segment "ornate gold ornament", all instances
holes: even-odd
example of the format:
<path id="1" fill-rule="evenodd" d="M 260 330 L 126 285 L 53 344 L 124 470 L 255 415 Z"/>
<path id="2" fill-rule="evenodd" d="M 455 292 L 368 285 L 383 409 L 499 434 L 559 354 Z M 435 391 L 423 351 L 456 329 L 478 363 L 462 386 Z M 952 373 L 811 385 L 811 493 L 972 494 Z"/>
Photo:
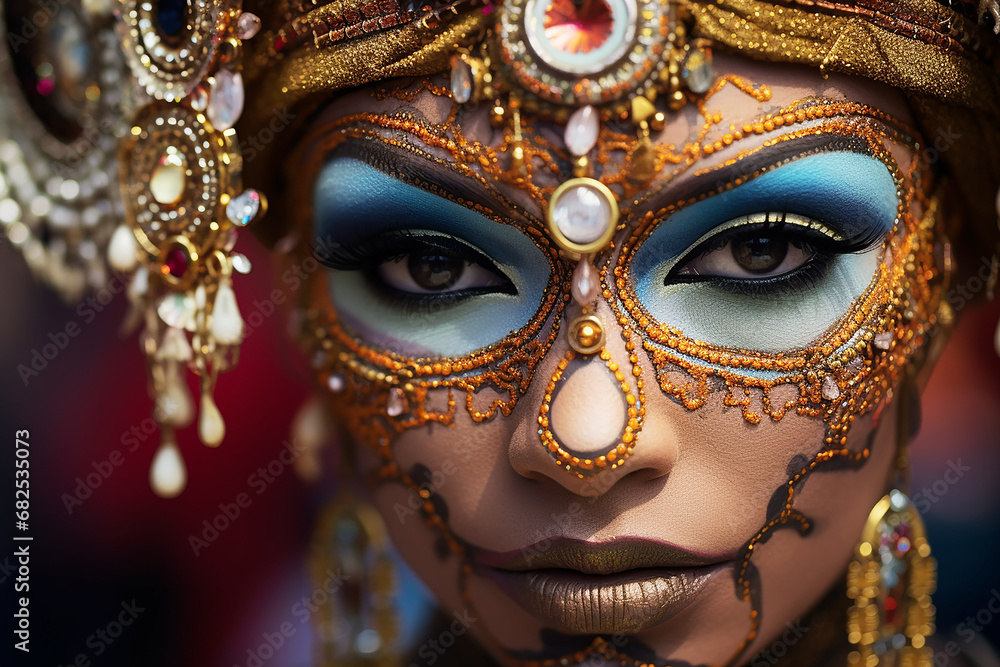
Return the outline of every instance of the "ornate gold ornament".
<path id="1" fill-rule="evenodd" d="M 848 640 L 854 648 L 848 659 L 848 667 L 857 667 L 890 664 L 912 667 L 930 667 L 933 663 L 933 652 L 926 641 L 934 632 L 935 611 L 931 599 L 936 580 L 936 569 L 922 520 L 909 498 L 901 491 L 893 489 L 874 506 L 866 522 L 854 559 L 849 566 L 847 595 L 853 602 L 848 618 Z"/>
<path id="2" fill-rule="evenodd" d="M 59 5 L 59 12 L 36 12 L 31 1 L 0 2 L 0 32 L 6 37 L 0 51 L 0 224 L 7 238 L 22 253 L 33 273 L 71 302 L 80 299 L 87 290 L 99 290 L 109 283 L 105 252 L 123 211 L 117 191 L 117 141 L 125 133 L 133 102 L 129 94 L 128 76 L 112 29 L 114 3 L 70 1 Z"/>
<path id="3" fill-rule="evenodd" d="M 71 300 L 109 285 L 109 280 L 130 279 L 127 293 L 133 309 L 129 325 L 143 324 L 142 346 L 147 358 L 155 417 L 164 437 L 151 469 L 152 485 L 159 495 L 172 496 L 182 491 L 186 476 L 173 431 L 192 422 L 196 408 L 182 377 L 185 366 L 200 376 L 198 435 L 206 445 L 217 446 L 225 436 L 225 425 L 212 397 L 217 374 L 235 365 L 244 329 L 232 288 L 232 276 L 250 271 L 248 259 L 233 251 L 238 229 L 263 213 L 267 205 L 260 193 L 241 189 L 242 160 L 233 126 L 243 110 L 242 43 L 258 32 L 260 20 L 240 11 L 240 2 L 197 0 L 190 4 L 87 1 L 62 4 L 58 11 L 34 9 L 29 1 L 0 4 L 0 26 L 10 38 L 10 51 L 0 58 L 0 81 L 4 102 L 0 107 L 0 215 L 7 237 L 19 248 L 37 274 Z M 21 24 L 8 29 L 4 22 L 21 17 Z"/>
<path id="4" fill-rule="evenodd" d="M 672 109 L 680 108 L 692 97 L 708 92 L 715 80 L 710 53 L 687 41 L 678 3 L 647 0 L 510 0 L 495 8 L 493 30 L 475 55 L 466 51 L 452 58 L 451 93 L 457 103 L 475 103 L 491 97 L 494 123 L 506 125 L 511 138 L 508 178 L 518 182 L 532 179 L 534 166 L 526 162 L 522 134 L 522 112 L 564 124 L 563 143 L 571 155 L 573 178 L 560 184 L 546 202 L 545 213 L 549 235 L 567 259 L 577 262 L 570 291 L 580 314 L 569 324 L 568 341 L 574 353 L 586 357 L 599 354 L 615 374 L 621 374 L 604 348 L 606 328 L 595 311 L 601 284 L 592 258 L 608 250 L 619 223 L 618 197 L 595 173 L 593 154 L 599 145 L 603 122 L 631 119 L 639 140 L 629 157 L 629 180 L 645 184 L 656 174 L 650 130 L 662 130 L 665 118 L 652 103 L 665 94 Z M 586 480 L 603 470 L 616 468 L 628 458 L 641 425 L 642 394 L 640 385 L 637 399 L 622 380 L 621 388 L 629 397 L 630 422 L 618 446 L 597 459 L 575 456 L 564 448 L 543 422 L 539 432 L 541 443 L 560 466 Z M 549 386 L 557 383 L 568 360 L 563 358 Z M 547 399 L 539 422 L 547 421 Z"/>
<path id="5" fill-rule="evenodd" d="M 124 271 L 138 266 L 130 295 L 144 322 L 143 338 L 155 407 L 153 415 L 165 439 L 152 465 L 151 482 L 156 493 L 170 497 L 184 489 L 185 471 L 172 432 L 189 424 L 194 415 L 181 370 L 183 364 L 200 377 L 198 436 L 205 445 L 215 447 L 225 438 L 225 423 L 212 397 L 218 374 L 235 366 L 245 329 L 232 288 L 233 273 L 247 273 L 251 268 L 245 256 L 233 252 L 239 229 L 264 213 L 267 204 L 258 192 L 241 188 L 242 159 L 233 126 L 243 112 L 242 43 L 259 31 L 260 19 L 240 11 L 239 3 L 199 0 L 188 6 L 182 23 L 151 16 L 154 5 L 124 0 L 119 16 L 119 32 L 131 71 L 151 100 L 137 110 L 120 154 L 122 193 L 130 236 L 126 236 L 108 257 L 113 266 Z M 124 239 L 135 240 L 130 248 Z"/>
<path id="6" fill-rule="evenodd" d="M 652 105 L 659 95 L 667 95 L 672 109 L 682 107 L 690 97 L 708 92 L 715 80 L 710 53 L 699 44 L 686 41 L 679 3 L 644 0 L 511 0 L 493 9 L 495 20 L 490 36 L 475 53 L 463 52 L 452 58 L 451 95 L 460 104 L 491 100 L 495 124 L 507 125 L 511 136 L 509 175 L 515 180 L 531 178 L 531 166 L 525 163 L 521 125 L 523 112 L 564 123 L 564 144 L 572 156 L 574 178 L 561 184 L 548 200 L 545 213 L 551 237 L 568 257 L 581 262 L 574 280 L 574 299 L 581 308 L 591 307 L 598 296 L 590 256 L 606 250 L 615 232 L 619 214 L 616 194 L 594 176 L 592 153 L 598 145 L 603 121 L 632 119 L 640 140 L 629 159 L 631 180 L 647 182 L 655 175 L 650 130 L 663 128 L 664 115 Z"/>

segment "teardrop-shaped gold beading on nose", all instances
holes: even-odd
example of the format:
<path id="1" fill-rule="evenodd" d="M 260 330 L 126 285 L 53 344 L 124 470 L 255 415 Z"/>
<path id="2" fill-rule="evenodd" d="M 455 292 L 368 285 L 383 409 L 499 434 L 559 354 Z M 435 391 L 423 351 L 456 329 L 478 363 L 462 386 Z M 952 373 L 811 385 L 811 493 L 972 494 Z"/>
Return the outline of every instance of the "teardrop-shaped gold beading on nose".
<path id="1" fill-rule="evenodd" d="M 627 375 L 614 360 L 608 350 L 602 349 L 598 355 L 586 363 L 601 363 L 614 379 L 615 386 L 623 396 L 625 407 L 624 427 L 616 444 L 598 456 L 589 456 L 581 451 L 574 451 L 559 440 L 553 422 L 553 402 L 560 388 L 560 384 L 566 381 L 567 366 L 579 356 L 575 350 L 568 350 L 557 366 L 548 384 L 538 417 L 540 441 L 556 464 L 582 479 L 591 479 L 604 470 L 616 469 L 629 459 L 633 451 L 637 434 L 641 430 L 645 398 L 636 355 L 633 350 L 629 350 L 635 389 L 630 384 Z"/>

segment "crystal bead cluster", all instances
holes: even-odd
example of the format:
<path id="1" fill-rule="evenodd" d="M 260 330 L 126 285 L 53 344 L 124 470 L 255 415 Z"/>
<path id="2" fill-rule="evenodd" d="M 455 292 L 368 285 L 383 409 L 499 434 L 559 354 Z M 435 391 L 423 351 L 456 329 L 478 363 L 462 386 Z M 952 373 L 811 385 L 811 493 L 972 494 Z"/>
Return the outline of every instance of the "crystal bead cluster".
<path id="1" fill-rule="evenodd" d="M 184 11 L 181 2 L 138 3 L 123 0 L 118 28 L 133 74 L 152 101 L 135 111 L 122 154 L 129 156 L 122 169 L 126 224 L 114 231 L 108 261 L 118 270 L 136 272 L 128 293 L 136 315 L 129 319 L 146 324 L 141 338 L 146 353 L 156 420 L 163 438 L 150 471 L 152 488 L 161 496 L 172 497 L 183 491 L 187 475 L 174 432 L 192 423 L 197 405 L 199 438 L 206 446 L 217 447 L 225 437 L 226 425 L 213 396 L 218 374 L 234 366 L 245 330 L 232 285 L 232 274 L 250 272 L 247 257 L 233 252 L 239 229 L 264 214 L 267 201 L 255 190 L 239 191 L 242 162 L 233 127 L 242 115 L 245 98 L 240 67 L 242 40 L 252 38 L 260 29 L 260 18 L 223 3 L 195 0 Z M 200 399 L 194 402 L 183 377 L 185 366 L 200 377 Z M 174 15 L 184 14 L 186 25 Z"/>

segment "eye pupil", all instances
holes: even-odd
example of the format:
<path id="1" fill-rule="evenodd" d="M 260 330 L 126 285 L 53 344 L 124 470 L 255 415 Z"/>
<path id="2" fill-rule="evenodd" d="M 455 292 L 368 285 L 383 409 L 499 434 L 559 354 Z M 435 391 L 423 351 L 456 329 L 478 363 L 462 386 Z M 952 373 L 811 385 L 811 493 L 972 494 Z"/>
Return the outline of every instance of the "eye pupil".
<path id="1" fill-rule="evenodd" d="M 760 235 L 754 235 L 732 239 L 731 246 L 734 260 L 743 268 L 752 273 L 766 273 L 772 271 L 781 265 L 788 252 L 789 240 Z"/>
<path id="2" fill-rule="evenodd" d="M 425 290 L 438 291 L 447 289 L 455 284 L 461 276 L 465 262 L 459 258 L 442 255 L 430 255 L 410 254 L 407 264 L 409 272 L 415 283 Z"/>

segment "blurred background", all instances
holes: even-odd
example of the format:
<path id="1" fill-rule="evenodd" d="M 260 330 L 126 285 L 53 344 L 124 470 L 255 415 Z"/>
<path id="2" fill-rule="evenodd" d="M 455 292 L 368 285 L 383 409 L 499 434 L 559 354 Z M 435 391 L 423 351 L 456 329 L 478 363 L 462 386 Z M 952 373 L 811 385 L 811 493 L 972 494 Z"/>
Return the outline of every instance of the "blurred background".
<path id="1" fill-rule="evenodd" d="M 285 466 L 259 494 L 249 478 L 278 459 L 291 419 L 305 399 L 308 371 L 285 333 L 284 312 L 265 318 L 244 343 L 239 367 L 220 377 L 216 398 L 228 424 L 223 446 L 211 450 L 198 443 L 193 427 L 177 434 L 189 472 L 188 489 L 176 500 L 160 500 L 149 490 L 148 471 L 159 438 L 143 429 L 150 426 L 144 364 L 135 335 L 122 340 L 118 330 L 126 312 L 122 294 L 108 305 L 68 306 L 34 281 L 7 241 L 0 243 L 0 431 L 11 442 L 17 430 L 28 429 L 31 443 L 31 664 L 57 665 L 236 666 L 309 664 L 309 628 L 291 610 L 312 588 L 303 559 L 319 494 Z M 939 563 L 938 628 L 973 646 L 981 635 L 1000 645 L 1000 615 L 989 611 L 1000 603 L 1000 387 L 1000 364 L 992 345 L 1000 302 L 966 308 L 923 397 L 923 427 L 913 450 L 912 494 L 920 494 L 932 546 Z M 275 284 L 267 254 L 250 238 L 241 238 L 237 249 L 252 259 L 254 272 L 234 282 L 244 317 Z M 24 380 L 18 369 L 71 322 L 81 329 L 38 374 Z M 191 540 L 242 492 L 253 499 L 208 545 L 193 549 Z M 285 621 L 292 621 L 296 633 L 265 661 L 252 654 Z M 16 567 L 9 538 L 0 551 L 0 580 L 9 605 Z M 14 479 L 12 442 L 0 463 L 3 479 Z M 109 636 L 122 615 L 135 618 L 119 636 Z"/>

